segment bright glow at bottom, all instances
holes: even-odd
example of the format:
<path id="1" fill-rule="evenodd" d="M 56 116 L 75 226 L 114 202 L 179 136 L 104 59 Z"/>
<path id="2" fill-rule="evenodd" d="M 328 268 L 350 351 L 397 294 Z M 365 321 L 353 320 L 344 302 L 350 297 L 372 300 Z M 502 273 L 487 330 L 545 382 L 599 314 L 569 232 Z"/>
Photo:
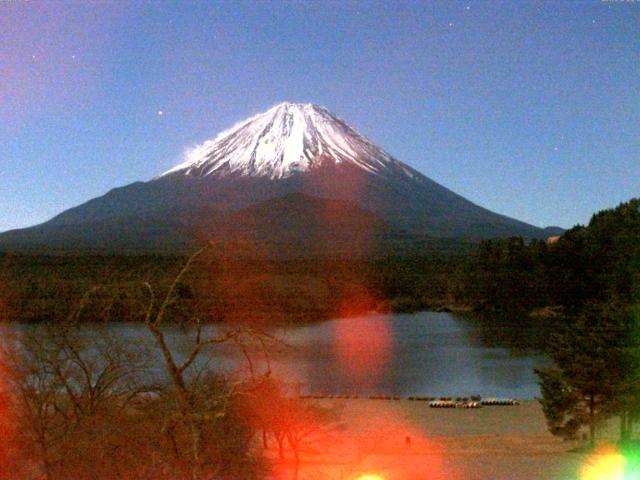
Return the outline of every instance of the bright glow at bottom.
<path id="1" fill-rule="evenodd" d="M 625 475 L 625 468 L 627 461 L 624 456 L 618 453 L 605 453 L 607 454 L 598 455 L 590 460 L 581 470 L 580 480 L 625 480 L 634 478 Z"/>
<path id="2" fill-rule="evenodd" d="M 367 474 L 367 475 L 360 476 L 357 480 L 384 480 L 383 477 L 382 477 L 375 475 L 371 475 Z"/>

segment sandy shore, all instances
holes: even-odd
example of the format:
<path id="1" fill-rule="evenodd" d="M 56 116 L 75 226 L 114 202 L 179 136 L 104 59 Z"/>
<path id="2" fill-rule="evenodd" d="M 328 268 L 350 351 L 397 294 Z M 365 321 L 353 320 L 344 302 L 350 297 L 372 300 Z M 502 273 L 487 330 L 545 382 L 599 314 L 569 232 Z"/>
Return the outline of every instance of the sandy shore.
<path id="1" fill-rule="evenodd" d="M 525 401 L 516 406 L 499 406 L 476 409 L 433 409 L 425 402 L 410 401 L 352 400 L 323 400 L 320 404 L 335 409 L 337 421 L 331 432 L 311 439 L 303 451 L 299 479 L 356 480 L 366 474 L 376 475 L 385 480 L 556 480 L 576 479 L 576 471 L 585 461 L 585 456 L 568 452 L 575 445 L 556 438 L 548 433 L 540 405 L 535 401 Z M 292 462 L 281 467 L 276 479 L 293 479 Z"/>

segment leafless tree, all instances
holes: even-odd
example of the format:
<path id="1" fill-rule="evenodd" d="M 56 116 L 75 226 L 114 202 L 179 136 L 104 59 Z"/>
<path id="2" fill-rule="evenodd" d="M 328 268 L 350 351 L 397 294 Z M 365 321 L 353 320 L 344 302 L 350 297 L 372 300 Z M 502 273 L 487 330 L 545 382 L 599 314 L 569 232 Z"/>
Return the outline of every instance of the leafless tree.
<path id="1" fill-rule="evenodd" d="M 82 467 L 91 462 L 91 452 L 97 455 L 111 448 L 108 444 L 118 435 L 125 435 L 124 424 L 132 401 L 152 388 L 143 381 L 147 358 L 146 353 L 139 348 L 125 345 L 106 330 L 92 329 L 90 338 L 68 324 L 46 326 L 12 338 L 4 337 L 1 355 L 5 379 L 16 402 L 15 415 L 21 433 L 35 451 L 29 460 L 36 463 L 43 477 L 47 479 L 59 478 L 72 471 L 75 478 L 81 478 Z M 97 442 L 93 440 L 99 431 L 101 436 Z M 106 435 L 108 429 L 114 435 Z"/>
<path id="2" fill-rule="evenodd" d="M 215 462 L 215 454 L 204 455 L 208 449 L 205 434 L 217 420 L 224 418 L 228 415 L 229 400 L 236 394 L 234 385 L 223 397 L 210 390 L 215 383 L 215 376 L 203 376 L 193 374 L 197 360 L 213 347 L 231 342 L 240 347 L 248 361 L 252 376 L 255 372 L 248 351 L 244 346 L 246 340 L 263 342 L 271 340 L 270 336 L 248 325 L 240 324 L 205 330 L 203 326 L 205 322 L 197 315 L 197 310 L 186 315 L 181 304 L 187 278 L 191 273 L 198 260 L 214 248 L 216 244 L 210 243 L 191 256 L 171 284 L 167 293 L 159 299 L 150 283 L 142 283 L 150 297 L 145 316 L 145 325 L 152 335 L 161 352 L 168 375 L 170 379 L 177 409 L 165 429 L 177 456 L 185 448 L 184 441 L 177 441 L 176 431 L 182 430 L 187 432 L 188 455 L 191 466 L 190 477 L 194 480 L 202 478 L 204 474 L 213 474 L 224 465 L 225 461 Z M 194 330 L 190 347 L 184 358 L 179 359 L 170 347 L 164 327 L 171 323 L 172 315 Z"/>
<path id="3" fill-rule="evenodd" d="M 191 295 L 192 282 L 198 281 L 197 270 L 211 265 L 206 258 L 216 247 L 210 244 L 192 255 L 170 284 L 163 289 L 143 280 L 111 285 L 99 285 L 89 289 L 64 323 L 45 326 L 3 342 L 2 367 L 9 372 L 11 398 L 16 400 L 16 416 L 22 436 L 33 448 L 21 450 L 25 455 L 22 463 L 32 470 L 12 478 L 29 479 L 149 478 L 172 479 L 254 478 L 261 469 L 259 444 L 251 441 L 256 428 L 243 405 L 243 399 L 255 398 L 249 390 L 263 375 L 253 357 L 256 350 L 266 352 L 280 342 L 250 323 L 208 325 L 211 318 L 202 315 L 207 303 Z M 116 299 L 126 298 L 129 306 L 137 304 L 150 337 L 148 346 L 117 337 L 109 322 L 93 324 L 85 330 L 83 320 L 86 311 L 91 319 L 112 320 Z M 248 367 L 250 378 L 233 380 L 222 375 L 216 363 L 215 349 L 223 345 L 232 346 L 242 352 Z M 276 428 L 273 416 L 262 422 L 265 444 L 268 430 L 282 443 L 287 439 L 298 457 L 298 448 L 304 436 L 292 426 L 302 421 L 301 412 L 289 406 L 287 430 Z M 266 410 L 269 415 L 280 414 L 287 403 L 283 400 Z M 176 331 L 182 331 L 182 349 L 177 349 L 174 343 Z M 154 375 L 160 365 L 169 381 L 161 381 Z M 0 414 L 6 404 L 0 384 Z M 155 352 L 160 354 L 161 365 L 154 364 Z"/>

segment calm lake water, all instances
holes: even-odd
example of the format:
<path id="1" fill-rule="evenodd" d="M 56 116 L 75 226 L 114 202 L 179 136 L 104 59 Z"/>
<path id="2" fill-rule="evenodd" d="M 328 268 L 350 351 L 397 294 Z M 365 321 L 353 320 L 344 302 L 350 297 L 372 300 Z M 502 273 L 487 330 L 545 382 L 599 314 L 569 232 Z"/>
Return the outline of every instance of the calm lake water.
<path id="1" fill-rule="evenodd" d="M 355 318 L 335 320 L 270 332 L 285 343 L 266 357 L 259 347 L 248 347 L 254 370 L 262 373 L 270 367 L 275 377 L 286 379 L 293 387 L 306 394 L 416 396 L 467 396 L 475 394 L 530 399 L 540 394 L 533 368 L 550 364 L 541 353 L 488 345 L 487 338 L 499 337 L 485 327 L 481 334 L 480 326 L 474 321 L 454 316 L 448 313 L 422 312 L 416 314 L 372 315 Z M 133 345 L 149 344 L 159 365 L 155 375 L 164 375 L 160 354 L 154 347 L 149 333 L 142 324 L 110 324 L 106 327 L 87 325 L 80 327 L 87 335 L 98 335 L 101 328 Z M 250 368 L 239 347 L 227 346 L 206 353 L 203 357 L 214 368 L 231 373 L 246 373 Z M 185 355 L 194 333 L 173 328 L 168 331 L 171 346 L 178 355 Z M 38 327 L 20 326 L 15 328 L 32 331 Z M 217 327 L 209 325 L 207 333 L 214 334 Z M 197 368 L 206 368 L 201 361 Z"/>

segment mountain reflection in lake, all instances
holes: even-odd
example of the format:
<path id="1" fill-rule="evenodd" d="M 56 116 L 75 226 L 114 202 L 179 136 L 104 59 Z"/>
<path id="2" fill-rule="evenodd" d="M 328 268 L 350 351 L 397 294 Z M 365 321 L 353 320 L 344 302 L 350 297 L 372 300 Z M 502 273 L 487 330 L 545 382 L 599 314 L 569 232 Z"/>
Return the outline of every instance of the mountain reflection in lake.
<path id="1" fill-rule="evenodd" d="M 485 339 L 492 334 L 474 321 L 454 316 L 448 313 L 420 312 L 413 314 L 397 314 L 385 316 L 374 314 L 362 317 L 334 320 L 270 332 L 285 343 L 276 349 L 271 348 L 268 357 L 256 346 L 248 351 L 255 371 L 261 374 L 270 368 L 274 375 L 307 394 L 341 395 L 432 396 L 467 396 L 475 394 L 486 396 L 506 396 L 528 400 L 540 394 L 533 368 L 549 364 L 544 355 L 530 351 L 517 351 L 510 348 L 487 345 Z M 205 368 L 209 365 L 218 370 L 228 372 L 248 369 L 246 358 L 240 349 L 231 345 L 217 347 L 206 356 L 207 365 L 201 364 L 195 368 Z M 79 327 L 89 335 L 98 334 L 97 330 L 107 328 L 109 333 L 136 343 L 148 342 L 151 349 L 155 348 L 144 324 L 113 324 L 105 325 L 84 325 Z M 382 321 L 385 326 L 386 337 L 382 340 L 385 352 L 376 366 L 375 378 L 365 378 L 353 374 L 353 365 L 345 364 L 369 361 L 370 351 L 380 348 L 381 340 L 377 335 Z M 180 356 L 184 355 L 193 332 L 171 326 L 169 338 L 172 349 Z M 337 348 L 346 321 L 349 329 L 359 337 L 350 356 Z M 164 375 L 161 353 L 157 352 L 158 377 Z M 15 327 L 27 331 L 37 331 L 38 326 L 23 326 Z M 208 333 L 214 333 L 217 326 L 207 326 Z M 351 348 L 350 344 L 342 345 L 342 350 Z M 485 329 L 480 335 L 480 327 Z"/>

